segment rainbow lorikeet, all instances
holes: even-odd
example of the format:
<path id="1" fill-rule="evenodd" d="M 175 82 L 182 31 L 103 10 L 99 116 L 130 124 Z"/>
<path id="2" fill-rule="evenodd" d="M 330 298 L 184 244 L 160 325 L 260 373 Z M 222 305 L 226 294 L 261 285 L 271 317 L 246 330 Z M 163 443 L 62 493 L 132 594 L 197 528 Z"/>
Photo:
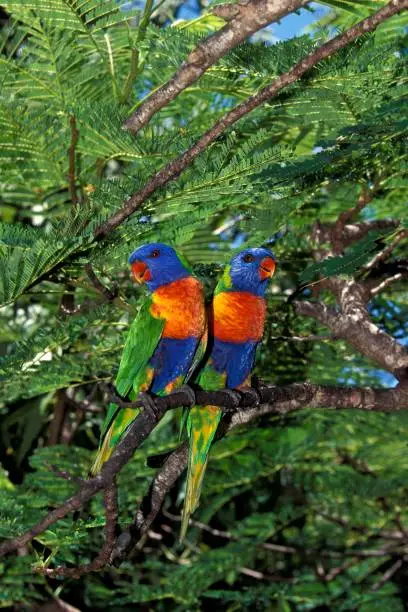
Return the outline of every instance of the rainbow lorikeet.
<path id="1" fill-rule="evenodd" d="M 150 391 L 158 395 L 166 395 L 187 381 L 205 352 L 207 337 L 207 327 L 203 288 L 199 280 L 193 276 L 186 262 L 172 247 L 159 243 L 152 243 L 139 248 L 132 253 L 129 260 L 134 278 L 139 283 L 145 283 L 152 294 L 144 302 L 128 333 L 115 383 L 115 388 L 119 395 L 134 400 L 142 392 Z M 111 403 L 103 425 L 98 453 L 91 470 L 92 474 L 98 473 L 130 425 L 139 413 L 139 409 L 130 408 L 122 409 Z"/>
<path id="2" fill-rule="evenodd" d="M 251 373 L 254 367 L 256 348 L 263 334 L 266 311 L 265 291 L 275 269 L 276 261 L 274 256 L 267 248 L 249 248 L 233 257 L 216 287 L 209 315 L 209 330 L 212 346 L 208 359 L 198 378 L 199 385 L 205 390 L 216 390 L 224 387 L 237 389 L 250 385 Z M 184 539 L 190 516 L 197 506 L 210 447 L 222 415 L 221 409 L 215 406 L 195 406 L 189 410 L 187 418 L 187 432 L 189 440 L 189 452 L 186 495 L 184 505 L 180 538 Z"/>

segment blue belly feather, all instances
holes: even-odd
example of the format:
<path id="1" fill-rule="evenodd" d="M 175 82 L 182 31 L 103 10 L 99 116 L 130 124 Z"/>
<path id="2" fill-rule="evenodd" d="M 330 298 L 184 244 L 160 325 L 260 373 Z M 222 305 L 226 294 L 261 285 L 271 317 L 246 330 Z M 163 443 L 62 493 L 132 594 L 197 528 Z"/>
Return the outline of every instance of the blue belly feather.
<path id="1" fill-rule="evenodd" d="M 254 366 L 255 360 L 256 349 L 258 342 L 254 342 L 236 343 L 221 341 L 215 338 L 211 354 L 212 364 L 217 372 L 227 374 L 226 382 L 226 386 L 232 388 L 237 387 L 243 383 L 250 374 Z"/>
<path id="2" fill-rule="evenodd" d="M 164 390 L 167 385 L 172 382 L 178 377 L 182 375 L 186 375 L 193 360 L 199 339 L 195 337 L 184 339 L 162 338 L 158 344 L 154 353 L 148 364 L 154 368 L 155 372 L 151 389 L 154 394 Z"/>

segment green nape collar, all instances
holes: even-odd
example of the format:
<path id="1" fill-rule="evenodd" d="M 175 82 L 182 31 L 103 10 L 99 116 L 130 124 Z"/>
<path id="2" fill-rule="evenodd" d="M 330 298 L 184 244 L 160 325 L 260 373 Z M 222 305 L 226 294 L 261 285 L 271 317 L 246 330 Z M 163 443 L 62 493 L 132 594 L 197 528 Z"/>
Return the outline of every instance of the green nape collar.
<path id="1" fill-rule="evenodd" d="M 187 258 L 177 249 L 175 249 L 177 255 L 180 261 L 185 268 L 191 273 L 193 272 L 192 269 L 192 267 Z"/>
<path id="2" fill-rule="evenodd" d="M 231 268 L 230 264 L 226 265 L 223 273 L 215 289 L 215 295 L 219 294 L 219 293 L 227 291 L 232 288 L 232 281 L 230 273 Z"/>

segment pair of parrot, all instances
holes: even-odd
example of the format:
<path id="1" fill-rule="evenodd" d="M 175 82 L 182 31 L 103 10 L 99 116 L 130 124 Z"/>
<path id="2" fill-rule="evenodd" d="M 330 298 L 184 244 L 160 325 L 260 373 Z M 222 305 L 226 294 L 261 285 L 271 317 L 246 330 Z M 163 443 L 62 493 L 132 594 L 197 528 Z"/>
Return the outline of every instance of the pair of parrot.
<path id="1" fill-rule="evenodd" d="M 128 333 L 115 384 L 117 393 L 134 401 L 143 391 L 163 396 L 186 384 L 200 366 L 197 382 L 205 390 L 216 390 L 224 387 L 238 389 L 249 385 L 257 346 L 263 335 L 266 310 L 265 291 L 277 265 L 274 255 L 267 248 L 249 248 L 235 255 L 227 266 L 216 287 L 212 301 L 206 313 L 203 285 L 192 273 L 187 261 L 170 246 L 160 243 L 152 243 L 140 247 L 131 254 L 129 261 L 135 281 L 146 284 L 150 294 L 143 304 Z M 215 406 L 195 406 L 189 409 L 186 423 L 189 442 L 189 452 L 186 493 L 183 511 L 180 539 L 185 537 L 190 515 L 197 507 L 210 447 L 222 415 L 222 410 Z M 139 413 L 138 409 L 120 408 L 114 404 L 110 404 L 102 429 L 100 445 L 91 473 L 98 473 Z"/>

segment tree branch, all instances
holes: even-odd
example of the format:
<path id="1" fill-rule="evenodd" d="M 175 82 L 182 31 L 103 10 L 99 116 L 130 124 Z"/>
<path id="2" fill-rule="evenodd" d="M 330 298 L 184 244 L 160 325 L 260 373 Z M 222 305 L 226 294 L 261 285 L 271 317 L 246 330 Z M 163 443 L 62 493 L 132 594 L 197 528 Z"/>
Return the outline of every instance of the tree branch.
<path id="1" fill-rule="evenodd" d="M 363 186 L 360 196 L 356 205 L 351 208 L 346 210 L 340 214 L 335 224 L 331 234 L 331 241 L 333 245 L 335 254 L 341 254 L 344 248 L 343 235 L 346 224 L 356 215 L 371 201 L 374 196 L 377 185 L 376 185 L 370 190 L 365 186 Z"/>
<path id="2" fill-rule="evenodd" d="M 223 133 L 226 129 L 267 100 L 273 98 L 281 90 L 296 81 L 311 68 L 337 51 L 346 46 L 360 36 L 375 29 L 378 25 L 392 16 L 408 8 L 408 0 L 392 0 L 388 4 L 372 15 L 321 46 L 314 52 L 307 56 L 288 71 L 277 78 L 269 85 L 249 98 L 219 119 L 199 140 L 181 155 L 165 166 L 150 178 L 143 188 L 130 197 L 121 209 L 95 229 L 95 237 L 100 240 L 118 226 L 137 210 L 143 202 L 153 194 L 156 190 L 177 178 L 192 161 Z"/>
<path id="3" fill-rule="evenodd" d="M 187 466 L 188 449 L 186 442 L 168 456 L 162 467 L 153 480 L 149 490 L 136 513 L 133 522 L 121 533 L 116 542 L 109 561 L 117 567 L 123 560 L 128 557 L 133 549 L 137 547 L 143 535 L 146 534 L 161 508 L 164 500 L 167 494 L 181 475 Z"/>
<path id="4" fill-rule="evenodd" d="M 314 318 L 329 328 L 334 335 L 347 341 L 360 352 L 377 363 L 383 368 L 396 374 L 406 371 L 408 367 L 408 354 L 404 347 L 393 338 L 378 328 L 368 317 L 365 305 L 357 291 L 359 285 L 354 281 L 347 281 L 342 292 L 343 311 L 340 312 L 320 302 L 300 301 L 295 303 L 296 313 Z"/>
<path id="5" fill-rule="evenodd" d="M 399 559 L 392 564 L 392 565 L 371 588 L 372 591 L 378 591 L 386 582 L 390 580 L 395 573 L 400 569 L 403 564 L 403 559 Z"/>
<path id="6" fill-rule="evenodd" d="M 210 404 L 220 406 L 233 413 L 228 429 L 250 422 L 260 416 L 268 414 L 283 414 L 303 408 L 321 408 L 338 410 L 347 409 L 358 409 L 371 411 L 390 412 L 408 409 L 408 391 L 403 385 L 390 389 L 352 388 L 339 388 L 301 383 L 288 385 L 285 387 L 263 386 L 256 390 L 252 389 L 248 392 L 242 392 L 240 404 L 236 406 L 236 401 L 222 390 L 211 392 L 197 390 L 194 403 L 201 405 Z M 34 538 L 71 512 L 77 510 L 99 492 L 112 486 L 118 473 L 144 441 L 168 409 L 191 405 L 191 395 L 185 390 L 179 390 L 165 397 L 154 397 L 155 410 L 143 410 L 134 421 L 127 434 L 117 447 L 98 475 L 84 482 L 76 493 L 62 504 L 50 512 L 46 516 L 23 535 L 5 541 L 0 544 L 0 557 L 24 546 Z M 168 469 L 177 479 L 182 457 L 181 450 L 177 466 L 177 470 L 171 455 L 168 460 Z M 163 499 L 163 488 L 156 481 L 156 489 L 159 502 Z M 150 511 L 147 518 L 142 517 L 145 524 L 154 520 Z"/>
<path id="7" fill-rule="evenodd" d="M 228 22 L 223 28 L 202 42 L 191 52 L 171 79 L 148 97 L 137 109 L 125 123 L 124 127 L 136 133 L 149 122 L 152 116 L 162 108 L 166 106 L 188 87 L 199 79 L 206 70 L 215 63 L 229 51 L 244 41 L 248 37 L 264 27 L 307 4 L 310 0 L 241 0 L 235 4 L 221 5 L 213 9 L 212 13 L 224 19 Z"/>
<path id="8" fill-rule="evenodd" d="M 386 260 L 391 254 L 394 249 L 404 238 L 408 237 L 408 230 L 399 230 L 395 236 L 391 243 L 381 251 L 374 256 L 363 268 L 366 272 L 374 268 L 381 262 Z"/>
<path id="9" fill-rule="evenodd" d="M 83 575 L 94 571 L 98 571 L 109 563 L 110 556 L 115 544 L 118 513 L 117 494 L 117 486 L 114 481 L 112 485 L 105 489 L 104 494 L 105 515 L 106 519 L 105 530 L 105 541 L 101 550 L 95 559 L 91 563 L 73 568 L 69 568 L 62 566 L 52 569 L 46 568 L 42 568 L 38 571 L 52 578 L 61 577 L 69 577 L 78 579 Z"/>
<path id="10" fill-rule="evenodd" d="M 115 286 L 111 289 L 107 288 L 100 280 L 97 276 L 91 264 L 87 263 L 84 267 L 87 275 L 90 281 L 97 291 L 103 296 L 106 301 L 113 301 L 118 295 L 118 288 L 119 287 Z"/>
<path id="11" fill-rule="evenodd" d="M 386 278 L 370 289 L 370 293 L 371 297 L 373 297 L 377 295 L 381 292 L 391 284 L 400 280 L 403 278 L 403 274 L 400 272 Z"/>
<path id="12" fill-rule="evenodd" d="M 372 322 L 367 309 L 367 304 L 371 298 L 391 283 L 401 279 L 403 274 L 400 272 L 373 285 L 368 282 L 358 282 L 353 278 L 347 279 L 337 276 L 321 279 L 321 285 L 330 290 L 335 297 L 338 305 L 338 310 L 319 302 L 303 301 L 295 303 L 295 309 L 300 314 L 314 318 L 328 327 L 335 337 L 345 339 L 362 354 L 376 362 L 383 368 L 391 372 L 402 381 L 404 386 L 408 386 L 408 353 L 402 345 Z M 335 223 L 325 227 L 318 223 L 313 226 L 313 237 L 318 247 L 312 252 L 316 261 L 323 261 L 333 253 L 342 253 L 347 243 L 345 235 L 346 223 L 371 200 L 376 188 L 376 183 L 372 189 L 363 188 L 356 205 L 340 214 Z M 391 245 L 382 251 L 382 258 L 387 256 L 405 233 L 401 231 Z M 364 227 L 372 229 L 372 222 Z M 361 234 L 362 224 L 357 224 Z M 375 257 L 370 264 L 375 265 Z"/>
<path id="13" fill-rule="evenodd" d="M 386 219 L 379 219 L 381 220 L 369 221 L 361 221 L 357 223 L 350 224 L 346 224 L 343 229 L 342 238 L 343 249 L 344 248 L 355 242 L 359 241 L 371 231 L 392 229 L 397 228 L 400 224 L 400 220 Z M 319 225 L 319 241 L 322 243 L 326 242 L 330 243 L 335 224 L 328 223 Z"/>

